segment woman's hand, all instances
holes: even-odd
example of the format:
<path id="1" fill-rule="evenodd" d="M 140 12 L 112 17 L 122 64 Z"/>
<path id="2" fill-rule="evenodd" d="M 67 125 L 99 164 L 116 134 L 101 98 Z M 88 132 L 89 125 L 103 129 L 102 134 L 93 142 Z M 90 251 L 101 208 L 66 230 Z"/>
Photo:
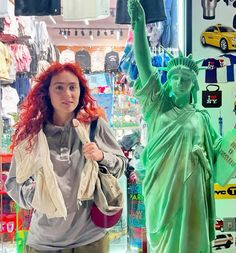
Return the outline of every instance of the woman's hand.
<path id="1" fill-rule="evenodd" d="M 87 160 L 90 159 L 95 161 L 99 161 L 103 160 L 104 154 L 103 156 L 103 151 L 99 149 L 96 143 L 94 142 L 90 142 L 85 144 L 84 143 L 83 152 L 84 155 Z"/>
<path id="2" fill-rule="evenodd" d="M 132 29 L 134 30 L 136 23 L 140 21 L 143 22 L 144 22 L 145 17 L 145 13 L 142 6 L 141 5 L 139 1 L 140 0 L 128 0 L 127 7 L 128 5 L 128 12 L 131 19 L 131 21 Z"/>

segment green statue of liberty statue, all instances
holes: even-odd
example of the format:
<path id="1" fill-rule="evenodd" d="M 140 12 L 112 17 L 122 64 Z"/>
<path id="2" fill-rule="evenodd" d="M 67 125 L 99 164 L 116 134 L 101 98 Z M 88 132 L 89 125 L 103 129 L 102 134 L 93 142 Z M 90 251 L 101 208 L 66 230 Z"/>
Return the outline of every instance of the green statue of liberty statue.
<path id="1" fill-rule="evenodd" d="M 229 146 L 236 142 L 236 128 L 231 131 L 223 137 L 218 134 L 211 124 L 209 114 L 197 104 L 197 91 L 199 90 L 197 77 L 199 72 L 198 61 L 194 61 L 191 55 L 186 57 L 181 53 L 176 57 L 172 56 L 166 68 L 167 72 L 167 82 L 162 86 L 157 70 L 151 66 L 151 57 L 146 34 L 145 19 L 145 13 L 138 0 L 128 0 L 128 11 L 131 18 L 131 23 L 134 34 L 134 54 L 139 73 L 139 76 L 134 87 L 134 94 L 139 101 L 148 128 L 147 143 L 142 156 L 142 160 L 145 168 L 145 177 L 143 183 L 143 189 L 146 217 L 147 236 L 150 253 L 211 253 L 211 242 L 215 237 L 214 227 L 215 217 L 214 183 L 226 184 L 236 171 L 236 155 L 235 146 L 232 152 L 227 153 Z M 227 155 L 232 158 L 226 159 Z"/>

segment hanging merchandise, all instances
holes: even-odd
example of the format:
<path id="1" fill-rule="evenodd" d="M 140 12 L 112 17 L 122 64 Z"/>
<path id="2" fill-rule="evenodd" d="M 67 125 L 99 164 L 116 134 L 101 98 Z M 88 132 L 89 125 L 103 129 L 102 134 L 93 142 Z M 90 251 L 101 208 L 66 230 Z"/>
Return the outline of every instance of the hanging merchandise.
<path id="1" fill-rule="evenodd" d="M 56 15 L 60 15 L 61 13 L 61 1 L 59 0 L 43 0 L 39 1 L 25 0 L 15 0 L 15 15 L 18 16 L 37 16 Z"/>
<path id="2" fill-rule="evenodd" d="M 113 95 L 111 94 L 93 94 L 94 100 L 95 98 L 99 106 L 103 108 L 105 111 L 106 116 L 109 124 L 111 125 L 112 110 L 113 104 Z"/>
<path id="3" fill-rule="evenodd" d="M 0 18 L 0 33 L 4 31 L 4 18 Z"/>
<path id="4" fill-rule="evenodd" d="M 0 17 L 4 17 L 8 15 L 9 13 L 9 7 L 10 1 L 8 0 L 0 0 L 0 7 L 1 5 L 0 12 Z"/>
<path id="5" fill-rule="evenodd" d="M 116 52 L 112 50 L 110 52 L 106 53 L 105 58 L 105 67 L 104 65 L 105 71 L 110 72 L 116 72 L 118 68 L 119 62 L 119 54 Z"/>
<path id="6" fill-rule="evenodd" d="M 28 94 L 31 88 L 30 81 L 30 80 L 27 73 L 18 73 L 16 77 L 16 81 L 11 84 L 11 87 L 16 89 L 17 92 L 20 100 L 19 103 L 20 104 Z"/>
<path id="7" fill-rule="evenodd" d="M 125 49 L 124 48 L 124 53 L 120 61 L 118 68 L 119 72 L 120 71 L 127 75 L 126 76 L 132 80 L 136 80 L 138 76 L 138 70 L 135 61 L 134 56 L 133 45 L 128 43 L 127 42 Z"/>
<path id="8" fill-rule="evenodd" d="M 104 71 L 104 67 L 105 55 L 104 51 L 99 48 L 96 49 L 96 50 L 91 53 L 91 71 L 94 72 L 99 72 Z"/>
<path id="9" fill-rule="evenodd" d="M 202 94 L 202 105 L 207 108 L 214 108 L 221 107 L 222 103 L 222 91 L 220 89 L 219 85 L 214 84 L 210 84 L 206 86 L 206 90 L 204 91 L 203 89 Z M 215 90 L 209 90 L 209 87 L 216 87 L 217 89 Z"/>
<path id="10" fill-rule="evenodd" d="M 165 51 L 164 49 L 164 51 L 159 53 L 159 54 L 154 55 L 152 58 L 152 66 L 159 68 L 162 67 L 167 67 L 167 65 L 170 59 L 170 57 Z M 167 71 L 163 70 L 159 70 L 159 72 L 162 84 L 164 84 L 166 82 L 167 78 Z"/>
<path id="11" fill-rule="evenodd" d="M 205 83 L 217 83 L 217 68 L 221 67 L 220 66 L 220 63 L 218 59 L 212 58 L 206 58 L 208 59 L 204 59 L 202 63 L 202 66 L 207 67 L 206 71 L 205 69 Z"/>
<path id="12" fill-rule="evenodd" d="M 75 54 L 75 62 L 79 62 L 80 66 L 83 70 L 85 73 L 89 73 L 91 70 L 91 57 L 88 51 L 87 51 L 83 49 L 78 51 Z"/>
<path id="13" fill-rule="evenodd" d="M 227 70 L 227 82 L 234 82 L 235 78 L 234 77 L 235 74 L 233 73 L 236 73 L 236 55 L 230 54 L 223 54 L 219 56 L 221 57 L 228 58 L 230 61 L 230 65 L 228 65 L 226 66 Z"/>
<path id="14" fill-rule="evenodd" d="M 146 15 L 146 23 L 153 23 L 158 21 L 162 21 L 166 19 L 165 9 L 163 0 L 140 0 L 141 3 L 145 11 Z M 116 18 L 115 23 L 118 24 L 130 24 L 130 18 L 128 14 L 127 8 L 127 4 L 128 0 L 117 0 L 116 9 Z"/>
<path id="15" fill-rule="evenodd" d="M 73 0 L 67 1 L 69 0 L 63 0 L 63 20 L 70 21 L 85 20 L 97 20 L 106 18 L 110 16 L 110 1 L 108 0 L 85 0 L 87 1 L 81 0 Z"/>
<path id="16" fill-rule="evenodd" d="M 76 62 L 75 61 L 75 52 L 72 50 L 68 48 L 64 50 L 63 50 L 60 55 L 60 63 L 62 64 L 71 62 L 72 63 Z"/>
<path id="17" fill-rule="evenodd" d="M 227 77 L 227 66 L 230 66 L 231 64 L 231 62 L 229 58 L 227 57 L 221 56 L 219 57 L 218 58 L 218 59 L 220 63 L 220 67 L 217 68 L 217 82 L 220 83 L 226 83 L 228 82 Z"/>
<path id="18" fill-rule="evenodd" d="M 9 80 L 9 72 L 8 72 L 10 65 L 10 56 L 6 46 L 0 41 L 0 63 L 1 61 L 0 68 L 0 80 Z"/>

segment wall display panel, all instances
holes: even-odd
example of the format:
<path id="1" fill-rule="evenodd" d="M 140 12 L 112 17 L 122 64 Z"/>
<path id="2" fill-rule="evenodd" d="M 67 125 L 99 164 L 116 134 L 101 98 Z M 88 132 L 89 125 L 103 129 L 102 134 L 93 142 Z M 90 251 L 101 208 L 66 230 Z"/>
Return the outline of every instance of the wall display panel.
<path id="1" fill-rule="evenodd" d="M 220 134 L 223 135 L 229 130 L 235 127 L 236 119 L 236 107 L 236 60 L 236 28 L 234 20 L 236 19 L 236 1 L 209 1 L 203 0 L 201 1 L 192 1 L 187 12 L 188 17 L 187 22 L 190 26 L 188 30 L 188 41 L 187 45 L 188 51 L 193 53 L 194 59 L 202 59 L 202 63 L 203 70 L 201 70 L 198 78 L 200 89 L 198 96 L 199 103 L 202 104 L 209 113 L 213 124 Z M 235 226 L 236 214 L 236 196 L 235 192 L 236 186 L 236 179 L 232 178 L 225 187 L 215 184 L 214 188 L 216 204 L 215 240 L 212 242 L 213 252 L 232 253 L 236 251 L 236 230 Z"/>

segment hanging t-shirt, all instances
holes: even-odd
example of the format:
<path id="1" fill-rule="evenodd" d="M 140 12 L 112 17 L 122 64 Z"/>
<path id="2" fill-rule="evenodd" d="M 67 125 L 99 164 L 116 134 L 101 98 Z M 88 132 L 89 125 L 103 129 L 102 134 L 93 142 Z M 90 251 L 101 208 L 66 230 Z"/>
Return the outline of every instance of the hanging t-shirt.
<path id="1" fill-rule="evenodd" d="M 140 0 L 140 4 L 141 3 L 143 8 L 144 8 L 146 20 L 146 24 L 151 23 L 157 22 L 158 21 L 162 21 L 166 19 L 164 4 L 163 0 Z M 130 24 L 130 19 L 127 8 L 127 4 L 128 0 L 117 0 L 116 9 L 116 16 L 115 23 L 118 24 Z"/>
<path id="2" fill-rule="evenodd" d="M 19 97 L 17 92 L 16 89 L 9 86 L 5 86 L 7 87 L 2 87 L 2 99 L 3 115 L 6 116 L 9 114 L 13 113 L 17 113 L 18 112 L 17 105 L 19 101 Z"/>
<path id="3" fill-rule="evenodd" d="M 75 62 L 79 62 L 79 63 L 81 67 L 84 71 L 85 72 L 87 73 L 91 71 L 91 57 L 89 53 L 85 50 L 80 50 L 75 53 Z"/>
<path id="4" fill-rule="evenodd" d="M 116 72 L 119 64 L 119 55 L 118 53 L 114 51 L 109 51 L 111 52 L 106 53 L 105 58 L 105 71 L 110 72 Z"/>
<path id="5" fill-rule="evenodd" d="M 218 57 L 218 59 L 220 63 L 220 67 L 218 67 L 216 71 L 217 71 L 217 82 L 220 83 L 226 83 L 227 81 L 227 66 L 230 65 L 230 61 L 229 58 L 224 57 L 222 56 L 223 57 Z"/>
<path id="6" fill-rule="evenodd" d="M 217 74 L 216 70 L 219 66 L 220 68 L 220 63 L 218 59 L 212 58 L 208 58 L 206 59 L 202 62 L 202 66 L 204 66 L 208 68 L 205 71 L 205 83 L 217 83 Z"/>
<path id="7" fill-rule="evenodd" d="M 0 11 L 0 17 L 4 17 L 9 15 L 8 9 L 9 7 L 8 8 L 9 2 L 9 0 L 0 0 L 0 8 L 1 6 Z"/>
<path id="8" fill-rule="evenodd" d="M 63 20 L 71 21 L 80 20 L 86 20 L 84 19 L 91 20 L 95 20 L 107 18 L 110 14 L 110 1 L 108 0 L 85 0 L 87 1 L 81 0 L 63 0 Z"/>
<path id="9" fill-rule="evenodd" d="M 104 71 L 104 59 L 105 59 L 104 55 L 104 51 L 100 50 L 97 50 L 91 53 L 91 71 L 93 72 L 97 72 Z"/>
<path id="10" fill-rule="evenodd" d="M 15 15 L 18 16 L 35 16 L 54 15 L 60 15 L 61 13 L 61 1 L 59 0 L 42 0 L 38 1 L 26 0 L 15 0 Z"/>
<path id="11" fill-rule="evenodd" d="M 226 67 L 227 69 L 227 82 L 234 82 L 235 78 L 234 79 L 234 74 L 236 71 L 236 55 L 230 54 L 224 54 L 220 56 L 222 57 L 226 57 L 230 59 L 230 63 L 232 63 Z"/>
<path id="12" fill-rule="evenodd" d="M 60 63 L 67 63 L 69 62 L 74 63 L 75 61 L 75 52 L 69 49 L 66 49 L 62 51 L 60 55 Z"/>
<path id="13" fill-rule="evenodd" d="M 9 80 L 9 76 L 10 60 L 10 55 L 6 46 L 1 42 L 0 43 L 0 80 Z"/>

